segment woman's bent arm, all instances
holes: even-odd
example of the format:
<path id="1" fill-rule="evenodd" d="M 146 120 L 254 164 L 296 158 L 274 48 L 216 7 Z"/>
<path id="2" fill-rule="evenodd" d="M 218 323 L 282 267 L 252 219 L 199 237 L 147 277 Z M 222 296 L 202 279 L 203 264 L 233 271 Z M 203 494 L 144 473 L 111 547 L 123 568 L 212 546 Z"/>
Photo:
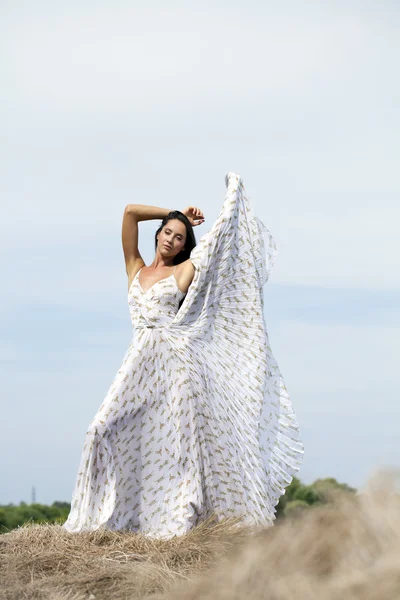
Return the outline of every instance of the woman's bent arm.
<path id="1" fill-rule="evenodd" d="M 129 278 L 130 273 L 136 271 L 136 265 L 140 264 L 141 267 L 144 262 L 138 248 L 138 221 L 154 219 L 161 219 L 169 213 L 170 209 L 153 206 L 138 204 L 129 204 L 125 207 L 122 224 L 122 242 L 126 268 L 126 272 Z"/>
<path id="2" fill-rule="evenodd" d="M 141 221 L 155 219 L 163 219 L 172 209 L 163 208 L 149 205 L 141 204 L 128 204 L 124 211 L 134 215 L 137 221 Z"/>

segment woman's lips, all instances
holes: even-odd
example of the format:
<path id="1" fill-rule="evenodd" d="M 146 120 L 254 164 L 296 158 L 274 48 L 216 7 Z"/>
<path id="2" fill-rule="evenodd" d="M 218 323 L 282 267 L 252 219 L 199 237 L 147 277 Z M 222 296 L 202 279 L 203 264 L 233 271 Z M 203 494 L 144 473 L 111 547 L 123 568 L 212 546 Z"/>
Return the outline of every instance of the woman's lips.
<path id="1" fill-rule="evenodd" d="M 171 247 L 165 244 L 164 243 L 164 247 L 168 248 L 166 249 L 171 249 Z"/>

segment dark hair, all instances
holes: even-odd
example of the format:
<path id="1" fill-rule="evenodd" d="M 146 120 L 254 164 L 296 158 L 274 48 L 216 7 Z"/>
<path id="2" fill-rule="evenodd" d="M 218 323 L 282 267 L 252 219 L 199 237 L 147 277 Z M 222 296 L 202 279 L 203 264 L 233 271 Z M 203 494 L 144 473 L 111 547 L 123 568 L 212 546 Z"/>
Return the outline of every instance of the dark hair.
<path id="1" fill-rule="evenodd" d="M 178 264 L 188 259 L 192 250 L 196 245 L 196 241 L 192 226 L 187 218 L 181 211 L 177 210 L 173 210 L 168 213 L 162 220 L 161 224 L 157 230 L 155 234 L 155 251 L 157 248 L 157 237 L 163 227 L 167 224 L 169 220 L 173 219 L 177 219 L 184 223 L 186 227 L 186 236 L 185 249 L 178 253 L 174 258 L 173 264 Z"/>

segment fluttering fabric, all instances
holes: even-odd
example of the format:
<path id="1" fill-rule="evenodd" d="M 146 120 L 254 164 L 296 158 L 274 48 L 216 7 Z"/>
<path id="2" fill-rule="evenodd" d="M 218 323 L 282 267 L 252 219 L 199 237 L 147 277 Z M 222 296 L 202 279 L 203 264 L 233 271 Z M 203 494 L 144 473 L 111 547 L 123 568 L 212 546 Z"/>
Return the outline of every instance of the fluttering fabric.
<path id="1" fill-rule="evenodd" d="M 174 274 L 157 282 L 146 291 L 142 289 L 137 272 L 128 292 L 128 302 L 133 328 L 132 340 L 105 398 L 87 430 L 69 516 L 64 526 L 70 533 L 99 529 L 139 531 L 149 536 L 166 539 L 184 533 L 214 513 L 217 519 L 242 516 L 239 523 L 249 525 L 273 525 L 279 499 L 302 464 L 304 449 L 295 412 L 279 368 L 271 350 L 263 312 L 263 286 L 268 281 L 277 251 L 275 241 L 270 231 L 254 213 L 240 176 L 230 171 L 225 178 L 227 191 L 219 216 L 189 255 L 196 272 L 186 295 L 180 290 Z"/>

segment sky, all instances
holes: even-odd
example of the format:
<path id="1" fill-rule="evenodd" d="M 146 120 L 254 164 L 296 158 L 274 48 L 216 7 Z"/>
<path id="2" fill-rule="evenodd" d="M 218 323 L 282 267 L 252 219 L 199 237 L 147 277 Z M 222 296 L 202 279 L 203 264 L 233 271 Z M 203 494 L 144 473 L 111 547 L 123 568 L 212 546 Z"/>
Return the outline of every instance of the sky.
<path id="1" fill-rule="evenodd" d="M 77 2 L 3 0 L 0 6 L 0 115 L 2 132 L 0 146 L 0 264 L 2 279 L 0 301 L 1 429 L 0 504 L 31 502 L 34 485 L 36 502 L 70 501 L 88 424 L 100 407 L 133 335 L 127 303 L 127 281 L 121 243 L 122 214 L 128 202 L 183 210 L 189 203 L 202 208 L 206 222 L 194 229 L 198 241 L 212 226 L 225 198 L 225 174 L 232 171 L 241 175 L 256 214 L 271 229 L 279 252 L 264 292 L 266 324 L 272 348 L 296 412 L 305 448 L 304 461 L 298 476 L 304 484 L 327 476 L 361 489 L 377 468 L 399 468 L 399 369 L 400 331 L 399 142 L 400 95 L 398 30 L 400 18 L 398 2 L 316 1 L 182 2 L 91 1 Z M 139 247 L 147 265 L 154 259 L 153 238 L 159 219 L 139 224 Z"/>

